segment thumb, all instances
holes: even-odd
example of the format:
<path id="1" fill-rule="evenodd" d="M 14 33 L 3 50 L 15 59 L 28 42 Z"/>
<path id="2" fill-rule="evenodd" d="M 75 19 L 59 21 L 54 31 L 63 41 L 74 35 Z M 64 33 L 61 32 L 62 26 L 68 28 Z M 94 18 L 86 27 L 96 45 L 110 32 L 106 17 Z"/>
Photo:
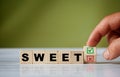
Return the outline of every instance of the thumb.
<path id="1" fill-rule="evenodd" d="M 120 38 L 118 38 L 116 39 L 110 43 L 110 44 L 107 49 L 104 53 L 103 55 L 105 59 L 110 60 L 117 58 L 119 55 L 120 57 Z"/>

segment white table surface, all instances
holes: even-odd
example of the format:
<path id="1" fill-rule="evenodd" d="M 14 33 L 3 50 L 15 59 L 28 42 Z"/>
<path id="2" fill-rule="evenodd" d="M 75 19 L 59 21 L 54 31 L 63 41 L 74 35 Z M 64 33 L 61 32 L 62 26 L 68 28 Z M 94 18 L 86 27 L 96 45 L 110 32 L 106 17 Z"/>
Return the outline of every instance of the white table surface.
<path id="1" fill-rule="evenodd" d="M 24 48 L 1 48 L 0 51 L 0 77 L 120 77 L 120 58 L 118 58 L 114 60 L 110 61 L 106 61 L 103 57 L 102 54 L 105 49 L 106 48 L 97 48 L 97 63 L 95 64 L 28 64 L 20 65 L 19 62 L 19 51 Z M 72 49 L 77 50 L 83 50 L 80 48 L 67 48 L 69 51 L 69 49 L 72 50 Z M 42 49 L 40 48 L 30 48 L 36 50 L 38 49 Z M 50 49 L 52 48 L 47 48 Z M 63 49 L 62 47 L 61 49 Z"/>

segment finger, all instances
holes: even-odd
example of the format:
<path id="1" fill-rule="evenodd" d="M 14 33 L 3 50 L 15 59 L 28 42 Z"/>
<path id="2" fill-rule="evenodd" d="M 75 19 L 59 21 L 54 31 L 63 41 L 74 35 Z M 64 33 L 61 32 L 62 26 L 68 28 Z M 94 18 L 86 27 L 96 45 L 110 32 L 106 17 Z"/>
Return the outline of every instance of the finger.
<path id="1" fill-rule="evenodd" d="M 115 40 L 111 42 L 111 43 L 108 47 L 106 51 L 105 51 L 103 55 L 105 59 L 110 60 L 111 60 L 118 57 L 119 55 L 120 57 L 120 38 L 119 38 Z"/>
<path id="2" fill-rule="evenodd" d="M 105 17 L 96 27 L 91 34 L 87 42 L 87 45 L 92 46 L 96 46 L 103 36 L 107 34 L 109 32 L 113 30 L 115 30 L 119 28 L 120 26 L 120 13 L 115 13 L 115 14 Z"/>
<path id="3" fill-rule="evenodd" d="M 110 44 L 110 43 L 120 37 L 120 33 L 116 31 L 112 31 L 110 32 L 106 35 L 108 43 Z"/>

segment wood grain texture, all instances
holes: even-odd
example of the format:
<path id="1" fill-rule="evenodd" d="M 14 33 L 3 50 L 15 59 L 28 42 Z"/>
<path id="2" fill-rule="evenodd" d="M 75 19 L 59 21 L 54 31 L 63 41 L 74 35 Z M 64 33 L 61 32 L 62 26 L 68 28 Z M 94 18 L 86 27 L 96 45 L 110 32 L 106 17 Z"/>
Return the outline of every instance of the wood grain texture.
<path id="1" fill-rule="evenodd" d="M 71 56 L 72 54 L 71 59 L 71 64 L 83 64 L 84 62 L 83 55 L 84 57 L 83 51 L 71 51 Z"/>
<path id="2" fill-rule="evenodd" d="M 21 50 L 20 53 L 20 64 L 32 64 L 32 61 L 33 57 L 32 59 L 33 54 L 32 56 L 33 51 L 31 50 Z"/>
<path id="3" fill-rule="evenodd" d="M 45 56 L 48 56 L 47 52 L 43 50 L 34 50 L 33 53 L 33 58 L 32 56 L 33 60 L 33 64 L 46 64 L 47 62 L 47 57 Z"/>
<path id="4" fill-rule="evenodd" d="M 59 64 L 59 54 L 57 50 L 47 50 L 47 64 Z"/>
<path id="5" fill-rule="evenodd" d="M 71 59 L 70 59 L 72 56 L 70 51 L 68 50 L 61 50 L 58 52 L 59 58 L 59 64 L 71 64 Z"/>

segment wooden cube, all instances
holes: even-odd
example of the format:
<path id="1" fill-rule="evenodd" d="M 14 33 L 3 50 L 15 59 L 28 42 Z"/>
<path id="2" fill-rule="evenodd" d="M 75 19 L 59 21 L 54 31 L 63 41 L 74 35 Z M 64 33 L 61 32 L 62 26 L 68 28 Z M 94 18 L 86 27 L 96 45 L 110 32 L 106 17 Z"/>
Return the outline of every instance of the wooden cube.
<path id="1" fill-rule="evenodd" d="M 84 54 L 87 55 L 96 55 L 96 47 L 84 46 L 83 51 L 84 49 Z"/>
<path id="2" fill-rule="evenodd" d="M 71 51 L 71 56 L 72 54 L 71 59 L 71 64 L 83 64 L 84 62 L 83 55 L 84 57 L 83 51 Z"/>
<path id="3" fill-rule="evenodd" d="M 49 55 L 47 54 L 48 52 L 44 50 L 34 50 L 33 53 L 33 58 L 32 56 L 33 60 L 33 64 L 46 64 L 47 62 L 47 57 L 45 57 Z"/>
<path id="4" fill-rule="evenodd" d="M 96 61 L 96 55 L 97 55 L 96 51 L 96 47 L 84 46 L 83 51 L 84 49 L 84 62 L 87 63 L 95 63 Z"/>
<path id="5" fill-rule="evenodd" d="M 71 64 L 71 52 L 68 50 L 61 50 L 58 52 L 58 56 L 59 62 L 57 63 L 62 64 Z"/>
<path id="6" fill-rule="evenodd" d="M 96 56 L 94 55 L 86 55 L 86 62 L 90 63 L 94 63 L 96 60 L 95 61 Z"/>
<path id="7" fill-rule="evenodd" d="M 47 64 L 58 64 L 59 62 L 59 60 L 58 55 L 59 57 L 58 52 L 57 50 L 47 50 L 47 55 L 46 53 L 47 57 L 46 55 L 47 59 Z"/>
<path id="8" fill-rule="evenodd" d="M 32 52 L 33 54 L 32 50 L 21 50 L 20 53 L 20 64 L 32 64 Z"/>

